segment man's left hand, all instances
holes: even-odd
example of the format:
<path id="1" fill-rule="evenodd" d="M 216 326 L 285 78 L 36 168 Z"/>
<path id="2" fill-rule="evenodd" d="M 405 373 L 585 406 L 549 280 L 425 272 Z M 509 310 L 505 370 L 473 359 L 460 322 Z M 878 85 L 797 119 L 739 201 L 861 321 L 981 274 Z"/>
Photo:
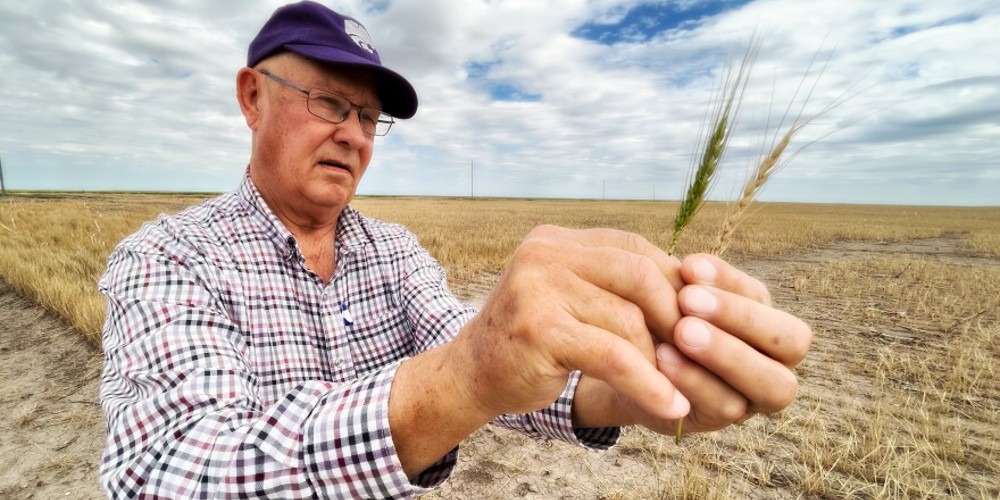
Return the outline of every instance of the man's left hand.
<path id="1" fill-rule="evenodd" d="M 691 403 L 691 413 L 684 419 L 683 432 L 711 431 L 742 422 L 756 413 L 772 413 L 789 406 L 797 390 L 797 380 L 792 370 L 805 356 L 812 339 L 811 329 L 799 318 L 771 307 L 769 291 L 761 282 L 712 255 L 696 254 L 683 259 L 681 270 L 684 286 L 679 290 L 678 301 L 683 316 L 674 328 L 673 345 L 661 342 L 656 348 L 657 366 Z M 630 401 L 598 381 L 584 378 L 578 390 L 578 401 L 574 408 L 575 424 L 582 427 L 605 425 L 640 424 L 664 435 L 675 432 L 677 421 L 652 418 Z"/>

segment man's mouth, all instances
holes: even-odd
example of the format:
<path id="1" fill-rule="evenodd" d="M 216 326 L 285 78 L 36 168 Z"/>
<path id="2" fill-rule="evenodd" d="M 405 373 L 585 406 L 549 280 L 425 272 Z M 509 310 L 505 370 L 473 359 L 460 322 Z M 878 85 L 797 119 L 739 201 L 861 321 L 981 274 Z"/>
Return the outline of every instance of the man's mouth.
<path id="1" fill-rule="evenodd" d="M 332 168 L 341 169 L 351 174 L 351 168 L 345 164 L 335 161 L 325 160 L 318 163 L 323 166 L 328 168 Z"/>

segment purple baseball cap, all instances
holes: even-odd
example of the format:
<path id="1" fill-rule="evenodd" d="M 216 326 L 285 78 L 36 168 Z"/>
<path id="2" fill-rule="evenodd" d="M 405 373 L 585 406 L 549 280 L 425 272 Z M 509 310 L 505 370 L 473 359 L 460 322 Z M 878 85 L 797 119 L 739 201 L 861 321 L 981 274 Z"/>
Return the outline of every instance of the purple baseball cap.
<path id="1" fill-rule="evenodd" d="M 415 89 L 403 76 L 383 66 L 369 34 L 362 24 L 353 18 L 342 15 L 320 4 L 308 0 L 278 8 L 249 45 L 247 66 L 252 67 L 267 57 L 286 50 L 320 62 L 366 68 L 371 70 L 376 79 L 376 92 L 382 104 L 383 112 L 397 118 L 408 119 L 415 115 L 418 101 Z"/>

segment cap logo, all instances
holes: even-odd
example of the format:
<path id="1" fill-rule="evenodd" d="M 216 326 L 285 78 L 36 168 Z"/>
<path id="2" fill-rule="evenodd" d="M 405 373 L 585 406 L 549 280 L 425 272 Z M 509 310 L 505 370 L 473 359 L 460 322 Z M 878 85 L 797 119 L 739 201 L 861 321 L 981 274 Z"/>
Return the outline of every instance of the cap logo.
<path id="1" fill-rule="evenodd" d="M 370 53 L 375 53 L 375 48 L 370 36 L 364 26 L 357 22 L 351 19 L 345 19 L 345 31 L 358 46 Z"/>

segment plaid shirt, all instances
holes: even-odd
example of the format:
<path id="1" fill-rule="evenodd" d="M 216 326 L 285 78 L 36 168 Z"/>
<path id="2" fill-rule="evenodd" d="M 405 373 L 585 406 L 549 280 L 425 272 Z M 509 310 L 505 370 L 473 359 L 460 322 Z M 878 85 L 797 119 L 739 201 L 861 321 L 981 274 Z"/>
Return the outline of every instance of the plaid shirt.
<path id="1" fill-rule="evenodd" d="M 294 238 L 266 206 L 247 175 L 237 191 L 146 225 L 122 242 L 112 254 L 99 288 L 107 296 L 108 314 L 103 333 L 105 360 L 100 397 L 109 432 L 100 472 L 102 483 L 112 497 L 216 498 L 406 497 L 425 492 L 447 479 L 456 463 L 457 448 L 411 482 L 403 472 L 393 442 L 388 421 L 388 397 L 394 374 L 402 360 L 451 340 L 476 311 L 448 292 L 444 271 L 404 227 L 365 218 L 348 206 L 340 217 L 335 239 L 336 270 L 329 284 L 308 270 Z M 496 422 L 535 437 L 552 437 L 603 450 L 616 441 L 618 429 L 572 429 L 570 414 L 578 374 L 573 375 L 564 393 L 547 409 L 525 415 L 501 416 Z"/>

